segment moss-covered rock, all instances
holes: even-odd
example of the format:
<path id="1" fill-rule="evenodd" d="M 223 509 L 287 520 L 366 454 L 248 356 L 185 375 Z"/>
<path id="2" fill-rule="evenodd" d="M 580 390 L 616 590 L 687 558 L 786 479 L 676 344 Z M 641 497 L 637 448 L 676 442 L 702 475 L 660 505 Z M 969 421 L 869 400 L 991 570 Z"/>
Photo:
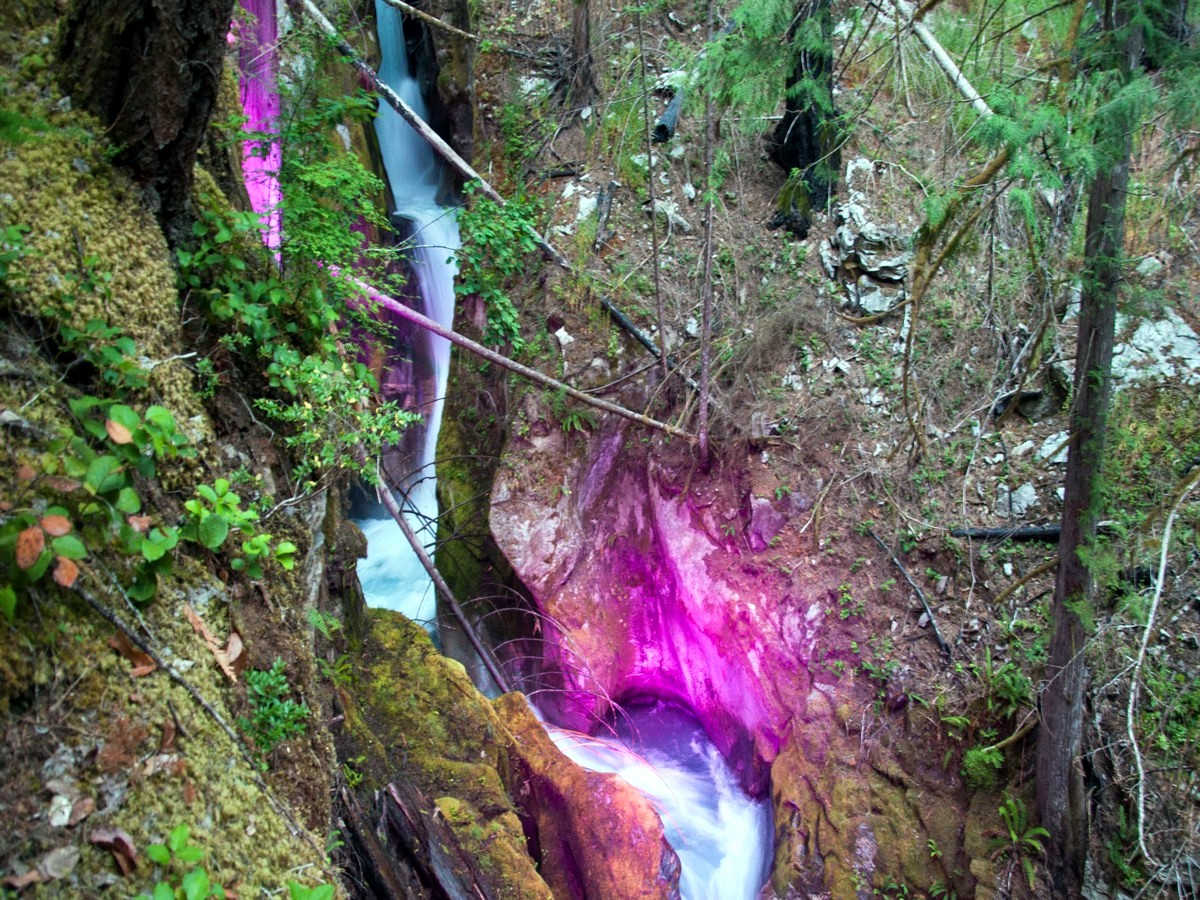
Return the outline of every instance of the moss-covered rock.
<path id="1" fill-rule="evenodd" d="M 551 892 L 535 869 L 516 810 L 501 781 L 500 773 L 507 770 L 511 738 L 504 723 L 471 682 L 461 664 L 440 655 L 422 628 L 394 611 L 371 610 L 369 633 L 362 647 L 360 674 L 354 691 L 345 695 L 347 730 L 342 749 L 343 758 L 358 758 L 364 788 L 377 789 L 396 779 L 408 780 L 423 794 L 433 799 L 464 850 L 473 857 L 499 897 L 545 899 Z"/>

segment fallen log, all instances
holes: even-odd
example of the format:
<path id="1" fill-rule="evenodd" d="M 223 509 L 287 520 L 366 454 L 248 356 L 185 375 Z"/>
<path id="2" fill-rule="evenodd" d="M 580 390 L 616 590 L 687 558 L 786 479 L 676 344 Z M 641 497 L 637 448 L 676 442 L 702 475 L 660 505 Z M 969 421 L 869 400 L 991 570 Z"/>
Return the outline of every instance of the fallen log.
<path id="1" fill-rule="evenodd" d="M 535 382 L 562 392 L 573 399 L 588 405 L 689 441 L 695 441 L 695 436 L 682 429 L 659 421 L 616 404 L 593 397 L 540 372 L 516 362 L 462 335 L 447 328 L 391 298 L 363 286 L 368 292 L 371 299 L 398 316 L 462 347 L 472 353 Z M 614 308 L 604 307 L 612 313 Z M 652 348 L 653 343 L 646 340 Z"/>
<path id="2" fill-rule="evenodd" d="M 654 143 L 666 143 L 674 136 L 681 110 L 683 99 L 683 88 L 677 88 L 662 116 L 653 128 L 652 139 Z"/>
<path id="3" fill-rule="evenodd" d="M 411 863 L 428 890 L 427 896 L 449 900 L 489 900 L 496 895 L 485 879 L 477 864 L 462 848 L 454 832 L 436 812 L 434 804 L 412 785 L 404 781 L 397 781 L 389 784 L 379 796 L 381 811 L 381 830 L 386 846 L 400 851 Z"/>

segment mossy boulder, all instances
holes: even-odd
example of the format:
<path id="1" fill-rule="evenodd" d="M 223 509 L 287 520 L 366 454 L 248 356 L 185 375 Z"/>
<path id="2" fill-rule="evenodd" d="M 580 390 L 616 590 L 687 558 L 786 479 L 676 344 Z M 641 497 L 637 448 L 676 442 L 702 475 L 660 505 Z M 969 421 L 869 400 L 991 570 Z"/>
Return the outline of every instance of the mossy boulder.
<path id="1" fill-rule="evenodd" d="M 515 806 L 505 790 L 499 773 L 507 771 L 511 736 L 490 703 L 474 688 L 462 665 L 441 655 L 420 626 L 398 613 L 378 609 L 369 611 L 369 630 L 362 647 L 357 685 L 344 696 L 347 726 L 341 757 L 356 759 L 366 789 L 377 789 L 394 780 L 405 780 L 432 799 L 465 853 L 474 858 L 498 897 L 548 899 L 551 891 L 536 871 Z"/>

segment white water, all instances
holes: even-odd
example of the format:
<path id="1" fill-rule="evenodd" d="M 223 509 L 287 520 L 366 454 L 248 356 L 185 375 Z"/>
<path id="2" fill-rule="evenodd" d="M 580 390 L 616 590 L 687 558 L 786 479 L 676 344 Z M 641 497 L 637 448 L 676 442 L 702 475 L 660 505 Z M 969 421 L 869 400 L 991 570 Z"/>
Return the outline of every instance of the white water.
<path id="1" fill-rule="evenodd" d="M 650 800 L 662 819 L 667 838 L 678 854 L 681 865 L 680 889 L 683 900 L 754 900 L 768 877 L 773 838 L 771 807 L 766 800 L 755 800 L 744 793 L 729 766 L 694 718 L 676 707 L 660 705 L 629 710 L 628 718 L 616 723 L 616 737 L 597 738 L 547 726 L 547 730 L 562 753 L 587 769 L 618 774 Z"/>
<path id="2" fill-rule="evenodd" d="M 643 707 L 617 726 L 618 737 L 603 740 L 548 727 L 554 742 L 575 762 L 593 770 L 617 773 L 646 796 L 662 817 L 666 834 L 681 861 L 681 894 L 684 900 L 753 900 L 768 876 L 772 837 L 770 804 L 747 797 L 721 755 L 692 717 L 672 706 Z M 395 205 L 394 214 L 411 222 L 416 243 L 412 260 L 427 315 L 451 328 L 454 309 L 455 252 L 460 245 L 455 213 L 436 204 L 442 169 L 427 144 L 387 104 L 381 104 L 375 127 Z M 368 541 L 368 558 L 358 564 L 358 574 L 369 605 L 399 610 L 434 632 L 436 601 L 429 579 L 399 529 L 390 518 L 373 518 L 358 521 Z M 436 395 L 430 403 L 424 442 L 407 488 L 408 519 L 429 548 L 436 537 L 437 502 L 434 463 L 449 365 L 450 344 L 442 338 L 431 336 L 431 367 L 435 375 Z M 376 0 L 377 27 L 382 54 L 380 74 L 423 119 L 427 112 L 417 84 L 409 74 L 399 12 L 381 0 Z"/>
<path id="3" fill-rule="evenodd" d="M 387 176 L 396 207 L 392 214 L 411 221 L 415 245 L 412 261 L 426 315 L 448 328 L 452 327 L 454 310 L 454 279 L 458 268 L 453 256 L 461 244 L 455 211 L 436 205 L 443 170 L 428 144 L 386 103 L 382 103 L 374 123 Z M 436 616 L 436 599 L 431 582 L 398 526 L 389 517 L 357 521 L 368 541 L 368 556 L 357 568 L 368 605 L 398 610 L 434 632 Z M 411 525 L 431 555 L 436 537 L 437 499 L 434 463 L 449 367 L 450 343 L 443 338 L 430 334 L 430 365 L 434 375 L 435 395 L 426 405 L 428 413 L 423 444 L 402 498 Z M 428 116 L 418 83 L 410 76 L 399 11 L 380 0 L 376 0 L 377 28 L 382 57 L 380 76 L 424 119 Z"/>

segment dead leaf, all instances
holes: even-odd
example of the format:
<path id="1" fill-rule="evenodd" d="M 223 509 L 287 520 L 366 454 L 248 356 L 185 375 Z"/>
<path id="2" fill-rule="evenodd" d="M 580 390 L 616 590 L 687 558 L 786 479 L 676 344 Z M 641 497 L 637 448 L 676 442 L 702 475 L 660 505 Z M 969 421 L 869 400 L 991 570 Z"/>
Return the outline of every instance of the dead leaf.
<path id="1" fill-rule="evenodd" d="M 231 666 L 237 674 L 241 674 L 248 665 L 248 656 L 245 652 L 245 647 L 239 632 L 232 630 L 225 651 L 226 656 Z"/>
<path id="2" fill-rule="evenodd" d="M 186 805 L 190 805 L 195 801 L 197 794 L 194 784 L 190 781 L 185 782 L 183 789 L 183 799 Z"/>
<path id="3" fill-rule="evenodd" d="M 111 721 L 107 730 L 106 740 L 97 753 L 97 764 L 103 773 L 112 774 L 130 771 L 140 754 L 139 747 L 148 736 L 148 731 L 140 724 L 134 723 L 127 717 L 122 715 Z"/>
<path id="4" fill-rule="evenodd" d="M 27 464 L 22 464 L 17 467 L 15 474 L 17 480 L 23 482 L 32 482 L 36 477 L 36 470 L 31 466 Z"/>
<path id="5" fill-rule="evenodd" d="M 118 828 L 103 828 L 92 831 L 88 839 L 93 845 L 112 852 L 115 860 L 123 875 L 130 875 L 137 868 L 137 850 L 131 837 L 124 831 Z"/>
<path id="6" fill-rule="evenodd" d="M 237 675 L 220 645 L 201 618 L 189 604 L 185 603 L 184 609 L 185 615 L 195 631 L 200 635 L 211 652 L 220 668 L 233 682 L 237 682 Z"/>
<path id="7" fill-rule="evenodd" d="M 26 570 L 35 565 L 44 549 L 45 545 L 45 537 L 41 527 L 33 526 L 23 530 L 18 534 L 15 552 L 15 561 L 19 569 Z"/>
<path id="8" fill-rule="evenodd" d="M 105 428 L 109 437 L 115 444 L 124 445 L 132 443 L 133 439 L 131 431 L 125 426 L 111 419 L 105 420 Z"/>
<path id="9" fill-rule="evenodd" d="M 29 885 L 39 883 L 44 880 L 42 874 L 36 869 L 31 869 L 21 876 L 9 876 L 3 879 L 3 885 L 13 890 L 20 890 Z"/>
<path id="10" fill-rule="evenodd" d="M 57 537 L 67 535 L 73 530 L 73 526 L 70 520 L 66 516 L 54 514 L 45 516 L 40 520 L 40 524 L 45 533 L 53 537 Z"/>
<path id="11" fill-rule="evenodd" d="M 79 571 L 77 564 L 73 561 L 65 557 L 58 556 L 53 576 L 53 580 L 59 585 L 64 588 L 70 588 L 74 584 L 78 577 Z"/>
<path id="12" fill-rule="evenodd" d="M 136 531 L 140 533 L 146 533 L 152 524 L 152 518 L 148 516 L 131 515 L 127 517 L 128 524 Z"/>
<path id="13" fill-rule="evenodd" d="M 89 816 L 95 811 L 96 805 L 94 799 L 90 797 L 83 797 L 75 802 L 72 808 L 68 826 L 73 827 Z"/>
<path id="14" fill-rule="evenodd" d="M 177 732 L 176 725 L 172 719 L 168 719 L 163 722 L 160 746 L 160 751 L 165 753 L 174 750 Z"/>
<path id="15" fill-rule="evenodd" d="M 141 677 L 154 671 L 158 667 L 152 658 L 134 645 L 127 635 L 122 632 L 116 632 L 109 640 L 109 645 L 134 665 L 130 673 L 134 677 Z"/>
<path id="16" fill-rule="evenodd" d="M 64 493 L 70 493 L 79 489 L 80 485 L 78 481 L 62 477 L 53 477 L 48 480 L 48 484 L 54 489 Z"/>
<path id="17" fill-rule="evenodd" d="M 0 500 L 0 512 L 10 512 L 14 508 L 13 504 L 9 501 L 5 500 Z"/>
<path id="18" fill-rule="evenodd" d="M 66 877 L 72 873 L 80 857 L 80 850 L 72 844 L 49 851 L 38 864 L 38 869 L 47 879 L 57 879 Z"/>

